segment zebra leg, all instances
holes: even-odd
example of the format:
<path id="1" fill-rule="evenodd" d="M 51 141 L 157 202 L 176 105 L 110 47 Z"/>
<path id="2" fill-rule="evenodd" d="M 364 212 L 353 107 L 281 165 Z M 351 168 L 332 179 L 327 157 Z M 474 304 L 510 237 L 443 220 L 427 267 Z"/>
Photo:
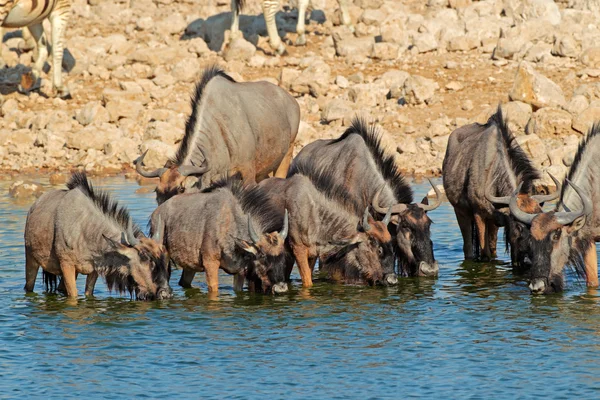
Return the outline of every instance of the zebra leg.
<path id="1" fill-rule="evenodd" d="M 279 7 L 279 0 L 262 0 L 262 4 L 263 12 L 270 41 L 270 44 L 272 48 L 277 54 L 282 55 L 286 52 L 285 46 L 279 36 L 276 24 L 275 16 L 277 11 Z"/>
<path id="2" fill-rule="evenodd" d="M 230 31 L 230 41 L 240 37 L 239 24 L 239 16 L 241 9 L 241 5 L 240 0 L 231 0 L 232 19 Z"/>
<path id="3" fill-rule="evenodd" d="M 28 51 L 32 50 L 36 48 L 37 41 L 34 36 L 30 33 L 30 29 L 23 28 L 22 31 L 22 37 L 24 41 L 23 43 L 19 45 L 19 50 L 24 51 Z"/>
<path id="4" fill-rule="evenodd" d="M 306 11 L 309 4 L 310 0 L 298 0 L 298 14 L 297 29 L 296 29 L 298 36 L 296 41 L 296 45 L 301 46 L 305 45 L 306 43 L 305 27 Z"/>
<path id="5" fill-rule="evenodd" d="M 70 2 L 66 0 L 61 4 L 61 1 L 59 0 L 49 17 L 52 29 L 52 55 L 53 63 L 52 67 L 53 81 L 53 86 L 59 97 L 64 98 L 70 98 L 70 94 L 67 87 L 63 86 L 62 79 L 62 64 L 64 48 L 64 33 L 70 14 Z"/>
<path id="6" fill-rule="evenodd" d="M 3 45 L 2 47 L 3 41 L 4 31 L 2 27 L 0 25 L 0 68 L 4 68 L 6 65 L 4 60 L 3 59 L 2 55 L 2 51 Z"/>
<path id="7" fill-rule="evenodd" d="M 343 25 L 347 26 L 351 31 L 352 32 L 356 31 L 355 30 L 354 26 L 352 24 L 348 7 L 349 3 L 349 0 L 338 0 L 340 5 L 341 17 Z"/>
<path id="8" fill-rule="evenodd" d="M 32 40 L 35 40 L 36 44 L 35 46 L 37 50 L 34 56 L 35 62 L 32 68 L 31 75 L 27 75 L 29 79 L 22 79 L 18 87 L 18 92 L 26 94 L 33 90 L 39 89 L 44 65 L 48 56 L 48 52 L 46 44 L 46 40 L 42 23 L 38 23 L 30 26 L 22 31 L 25 32 L 27 29 L 31 34 Z M 33 79 L 30 79 L 32 75 Z"/>

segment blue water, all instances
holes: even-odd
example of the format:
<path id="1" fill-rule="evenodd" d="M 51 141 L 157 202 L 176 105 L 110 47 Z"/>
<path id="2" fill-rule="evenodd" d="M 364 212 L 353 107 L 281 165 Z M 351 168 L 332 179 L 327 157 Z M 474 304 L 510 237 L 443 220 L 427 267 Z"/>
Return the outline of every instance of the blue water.
<path id="1" fill-rule="evenodd" d="M 549 396 L 556 398 L 597 398 L 600 387 L 600 332 L 600 294 L 571 279 L 565 294 L 531 297 L 523 277 L 514 276 L 507 265 L 462 263 L 462 241 L 449 203 L 430 213 L 435 253 L 441 265 L 439 279 L 402 279 L 398 287 L 386 288 L 347 286 L 318 282 L 309 290 L 302 289 L 297 271 L 293 271 L 294 287 L 288 295 L 278 297 L 233 293 L 231 276 L 221 275 L 219 300 L 208 300 L 203 274 L 197 274 L 193 289 L 184 290 L 176 285 L 181 272 L 174 271 L 171 283 L 175 299 L 159 302 L 138 302 L 109 293 L 99 280 L 95 298 L 72 301 L 62 296 L 44 293 L 39 277 L 34 294 L 24 294 L 24 266 L 23 229 L 30 202 L 18 202 L 8 197 L 8 183 L 0 181 L 0 398 L 82 397 L 99 398 L 284 398 L 288 399 L 371 398 L 440 398 L 507 399 Z M 137 183 L 120 178 L 94 179 L 96 185 L 108 189 L 130 207 L 135 220 L 142 226 L 155 206 L 153 193 L 136 193 Z M 416 183 L 417 199 L 429 188 Z M 84 280 L 81 276 L 77 285 L 83 294 Z"/>

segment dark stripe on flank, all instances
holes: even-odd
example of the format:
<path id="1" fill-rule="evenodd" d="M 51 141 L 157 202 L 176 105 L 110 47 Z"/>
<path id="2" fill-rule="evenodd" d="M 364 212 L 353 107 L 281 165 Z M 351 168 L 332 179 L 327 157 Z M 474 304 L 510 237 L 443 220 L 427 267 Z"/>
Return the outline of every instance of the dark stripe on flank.
<path id="1" fill-rule="evenodd" d="M 42 9 L 41 15 L 45 15 L 44 14 L 50 5 L 50 3 L 54 1 L 55 0 L 44 0 L 44 4 L 43 11 Z M 33 0 L 33 3 L 36 4 L 37 2 L 37 0 Z"/>

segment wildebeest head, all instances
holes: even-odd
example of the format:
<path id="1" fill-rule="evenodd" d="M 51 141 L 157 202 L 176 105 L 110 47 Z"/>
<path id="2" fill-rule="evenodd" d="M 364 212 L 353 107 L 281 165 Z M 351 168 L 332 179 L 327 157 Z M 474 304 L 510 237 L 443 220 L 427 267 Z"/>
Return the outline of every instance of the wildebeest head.
<path id="1" fill-rule="evenodd" d="M 568 184 L 573 188 L 582 201 L 583 206 L 582 210 L 576 211 L 537 213 L 528 213 L 520 209 L 517 204 L 517 194 L 520 188 L 513 194 L 509 205 L 511 213 L 518 221 L 531 227 L 529 240 L 531 248 L 532 258 L 531 279 L 529 287 L 532 293 L 548 293 L 562 291 L 564 286 L 563 272 L 564 266 L 571 262 L 574 252 L 579 258 L 589 243 L 578 236 L 579 232 L 585 224 L 586 220 L 593 210 L 592 202 L 579 187 L 567 180 Z"/>
<path id="2" fill-rule="evenodd" d="M 169 284 L 170 274 L 170 268 L 168 254 L 162 242 L 160 231 L 155 233 L 152 238 L 141 237 L 137 238 L 132 234 L 131 224 L 128 229 L 121 234 L 121 240 L 117 241 L 104 236 L 109 245 L 109 249 L 95 259 L 95 265 L 104 276 L 110 289 L 116 288 L 120 292 L 128 291 L 132 293 L 135 289 L 136 299 L 141 300 L 167 299 L 172 297 L 172 291 Z M 159 217 L 159 226 L 161 226 Z"/>
<path id="3" fill-rule="evenodd" d="M 344 241 L 339 241 L 330 244 L 330 248 L 325 249 L 323 257 L 324 270 L 328 270 L 333 275 L 334 279 L 338 277 L 346 281 L 364 281 L 371 285 L 379 284 L 388 285 L 397 284 L 397 277 L 394 270 L 394 251 L 392 238 L 387 228 L 391 218 L 391 209 L 389 209 L 382 221 L 375 221 L 370 215 L 367 207 L 357 227 L 357 233 L 352 237 Z"/>
<path id="4" fill-rule="evenodd" d="M 136 166 L 136 171 L 142 176 L 146 178 L 159 178 L 159 183 L 156 188 L 157 203 L 160 205 L 173 196 L 183 193 L 197 183 L 199 177 L 209 171 L 209 160 L 203 152 L 204 160 L 201 166 L 191 165 L 173 165 L 169 167 L 158 168 L 152 171 L 145 170 L 143 167 L 143 161 L 148 151 L 145 151 L 143 155 L 134 162 Z"/>
<path id="5" fill-rule="evenodd" d="M 429 181 L 436 194 L 436 200 L 434 204 L 430 205 L 421 203 L 405 204 L 400 203 L 392 206 L 391 209 L 393 216 L 390 221 L 396 226 L 396 244 L 399 251 L 398 257 L 400 273 L 404 276 L 434 276 L 438 274 L 439 269 L 434 257 L 433 246 L 431 239 L 430 226 L 432 222 L 426 212 L 436 209 L 441 203 L 441 194 L 438 188 Z M 384 184 L 377 192 L 372 201 L 373 208 L 381 214 L 386 209 L 379 205 L 379 197 L 385 186 Z"/>
<path id="6" fill-rule="evenodd" d="M 248 233 L 250 237 L 250 241 L 240 239 L 236 239 L 236 245 L 243 252 L 244 262 L 246 265 L 249 278 L 255 276 L 259 278 L 264 292 L 270 292 L 275 294 L 286 292 L 288 289 L 285 273 L 286 266 L 285 241 L 287 237 L 289 224 L 288 211 L 285 210 L 283 226 L 280 232 L 263 233 L 261 236 L 256 231 L 252 223 L 252 218 L 248 216 Z"/>
<path id="7" fill-rule="evenodd" d="M 497 206 L 501 207 L 496 214 L 497 225 L 505 227 L 505 239 L 507 250 L 510 249 L 511 259 L 512 265 L 526 270 L 531 267 L 532 254 L 530 244 L 530 230 L 528 225 L 521 222 L 512 215 L 507 207 L 510 203 L 512 196 L 507 196 L 497 197 L 492 194 L 492 185 L 488 184 L 485 194 L 487 200 Z M 542 212 L 542 207 L 545 202 L 557 199 L 560 194 L 561 188 L 560 182 L 553 176 L 549 174 L 556 186 L 556 191 L 547 195 L 536 195 L 530 196 L 526 193 L 521 193 L 520 189 L 516 196 L 516 206 L 521 210 L 530 214 L 537 214 Z"/>

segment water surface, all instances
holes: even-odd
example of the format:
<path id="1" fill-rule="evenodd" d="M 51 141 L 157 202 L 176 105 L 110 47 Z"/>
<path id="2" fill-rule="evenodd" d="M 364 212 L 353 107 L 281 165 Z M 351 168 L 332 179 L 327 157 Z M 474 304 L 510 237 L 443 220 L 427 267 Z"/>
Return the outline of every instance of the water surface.
<path id="1" fill-rule="evenodd" d="M 94 299 L 81 297 L 76 303 L 43 291 L 40 273 L 34 294 L 24 294 L 24 263 L 23 230 L 29 202 L 17 202 L 8 197 L 8 183 L 0 181 L 0 398 L 32 397 L 149 398 L 278 398 L 295 399 L 318 398 L 398 398 L 413 397 L 507 399 L 549 396 L 556 398 L 597 398 L 600 387 L 600 370 L 597 359 L 600 354 L 600 294 L 586 290 L 583 284 L 570 278 L 567 292 L 559 295 L 531 297 L 523 278 L 513 275 L 502 252 L 502 263 L 482 264 L 462 263 L 462 241 L 451 207 L 446 203 L 431 213 L 435 254 L 441 265 L 439 279 L 402 279 L 399 286 L 391 288 L 341 286 L 318 281 L 312 289 L 303 291 L 296 269 L 293 274 L 294 286 L 290 293 L 279 297 L 233 293 L 231 276 L 221 275 L 219 301 L 208 300 L 204 276 L 197 274 L 193 289 L 183 290 L 176 285 L 181 271 L 174 271 L 171 283 L 175 299 L 159 302 L 137 302 L 109 292 L 99 279 Z M 94 179 L 96 185 L 110 190 L 129 207 L 136 222 L 144 227 L 155 205 L 153 193 L 135 193 L 138 185 L 123 178 Z M 422 184 L 414 184 L 419 200 L 428 187 Z M 78 286 L 82 294 L 85 279 L 79 277 Z"/>

